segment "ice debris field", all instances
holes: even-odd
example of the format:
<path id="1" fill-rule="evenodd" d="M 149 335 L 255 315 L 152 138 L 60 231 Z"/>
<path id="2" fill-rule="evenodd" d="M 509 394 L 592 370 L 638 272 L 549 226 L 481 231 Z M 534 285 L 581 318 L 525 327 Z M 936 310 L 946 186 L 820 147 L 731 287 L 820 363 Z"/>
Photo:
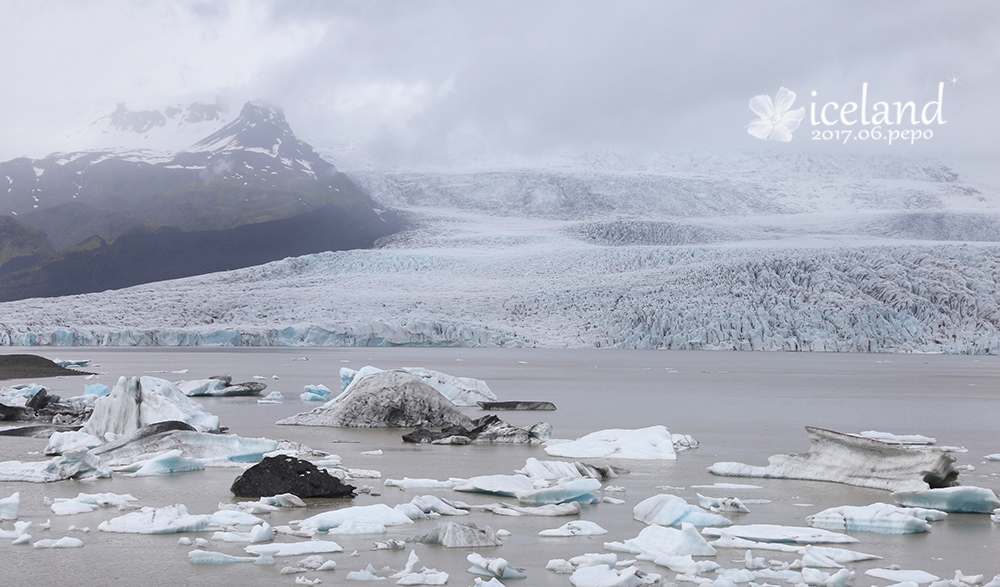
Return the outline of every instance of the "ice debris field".
<path id="1" fill-rule="evenodd" d="M 247 581 L 311 585 L 352 581 L 391 581 L 401 585 L 467 585 L 556 584 L 591 587 L 692 583 L 722 587 L 787 584 L 814 587 L 880 586 L 999 587 L 998 560 L 981 560 L 982 574 L 935 575 L 920 569 L 905 569 L 867 549 L 881 550 L 882 537 L 927 533 L 950 516 L 975 516 L 1000 524 L 1000 502 L 992 489 L 960 484 L 959 447 L 939 447 L 934 438 L 875 431 L 848 434 L 808 427 L 809 453 L 772 456 L 767 467 L 718 462 L 701 475 L 706 483 L 688 488 L 644 485 L 641 477 L 708 448 L 689 435 L 671 433 L 666 426 L 597 430 L 578 439 L 549 439 L 540 446 L 517 434 L 488 437 L 482 442 L 496 451 L 534 450 L 519 469 L 467 477 L 425 478 L 384 476 L 382 471 L 344 465 L 340 457 L 294 441 L 239 437 L 193 397 L 225 402 L 234 398 L 212 398 L 203 390 L 230 387 L 207 380 L 170 381 L 148 376 L 120 378 L 114 388 L 94 388 L 69 402 L 83 407 L 66 413 L 80 420 L 79 430 L 60 430 L 40 416 L 26 417 L 25 434 L 48 439 L 44 452 L 52 458 L 0 462 L 0 487 L 15 489 L 0 499 L 0 538 L 10 544 L 3 556 L 28 559 L 31 549 L 101 549 L 101 535 L 123 535 L 134 546 L 154 548 L 139 537 L 176 536 L 170 548 L 159 539 L 160 558 L 185 560 L 187 564 L 262 568 Z M 308 384 L 294 405 L 321 420 L 284 422 L 313 428 L 406 430 L 422 425 L 463 430 L 475 398 L 498 399 L 485 382 L 421 368 L 389 369 L 341 369 L 338 395 L 322 384 Z M 876 492 L 881 501 L 810 510 L 803 525 L 744 522 L 755 508 L 766 508 L 769 499 L 738 498 L 762 486 L 717 480 L 711 476 L 823 481 L 860 488 L 853 501 Z M 206 487 L 198 508 L 174 502 L 156 489 L 155 478 L 179 482 L 207 468 L 239 477 L 225 494 Z M 37 384 L 2 388 L 0 403 L 24 407 L 45 388 Z M 574 553 L 533 565 L 502 556 L 508 543 L 518 552 Z M 307 490 L 293 474 L 257 473 L 262 466 L 290 466 L 308 464 Z M 51 482 L 71 493 L 81 488 L 103 491 L 38 500 L 35 488 Z M 258 476 L 261 498 L 240 500 L 239 480 Z M 249 409 L 267 410 L 275 404 L 249 402 L 264 389 L 243 389 Z M 472 566 L 456 577 L 455 556 Z M 144 489 L 148 494 L 115 493 L 116 487 Z M 359 452 L 356 458 L 384 456 L 380 449 Z M 221 583 L 226 575 L 221 571 L 200 575 Z M 397 400 L 410 410 L 383 410 Z M 630 519 L 640 523 L 638 532 L 621 523 Z M 316 395 L 322 395 L 323 405 L 310 411 Z M 464 450 L 440 445 L 439 451 Z"/>

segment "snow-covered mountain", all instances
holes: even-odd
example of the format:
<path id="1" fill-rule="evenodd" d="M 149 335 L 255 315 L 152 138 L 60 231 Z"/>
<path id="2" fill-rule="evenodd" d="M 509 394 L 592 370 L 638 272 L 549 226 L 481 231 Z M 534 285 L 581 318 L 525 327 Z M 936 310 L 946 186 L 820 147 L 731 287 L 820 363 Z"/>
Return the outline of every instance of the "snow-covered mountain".
<path id="1" fill-rule="evenodd" d="M 232 119 L 232 114 L 227 112 L 218 104 L 192 102 L 188 104 L 174 104 L 152 110 L 131 110 L 123 103 L 118 103 L 114 111 L 96 119 L 86 126 L 66 137 L 63 143 L 73 151 L 130 150 L 142 150 L 171 153 L 184 149 L 219 129 Z"/>

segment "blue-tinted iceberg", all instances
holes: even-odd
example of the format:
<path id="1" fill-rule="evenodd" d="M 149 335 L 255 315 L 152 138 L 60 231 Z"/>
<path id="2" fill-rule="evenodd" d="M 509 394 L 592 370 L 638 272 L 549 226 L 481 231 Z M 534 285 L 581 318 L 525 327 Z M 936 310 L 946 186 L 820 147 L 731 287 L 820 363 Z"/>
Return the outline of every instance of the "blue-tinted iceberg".
<path id="1" fill-rule="evenodd" d="M 171 382 L 154 377 L 144 376 L 140 377 L 121 377 L 108 396 L 99 397 L 94 403 L 94 412 L 83 427 L 84 432 L 104 439 L 107 433 L 118 435 L 130 433 L 145 425 L 166 421 L 182 421 L 203 432 L 219 432 L 219 418 L 211 414 L 202 406 L 188 397 Z"/>
<path id="2" fill-rule="evenodd" d="M 684 523 L 680 529 L 671 528 L 655 525 L 648 526 L 639 532 L 637 537 L 625 540 L 624 543 L 612 542 L 603 544 L 606 550 L 634 554 L 641 560 L 652 561 L 659 557 L 667 555 L 716 556 L 716 551 L 704 538 L 693 525 Z"/>
<path id="3" fill-rule="evenodd" d="M 706 528 L 702 530 L 702 534 L 715 537 L 722 536 L 729 536 L 764 542 L 771 542 L 801 544 L 837 544 L 858 543 L 858 539 L 847 535 L 831 532 L 823 529 L 765 524 L 752 524 L 750 525 L 735 525 L 724 528 Z"/>
<path id="4" fill-rule="evenodd" d="M 940 511 L 917 508 L 903 508 L 883 503 L 876 503 L 866 506 L 842 506 L 827 509 L 806 518 L 807 523 L 813 527 L 839 531 L 861 531 L 888 534 L 906 534 L 928 532 L 931 528 L 928 522 L 942 519 L 947 515 Z"/>
<path id="5" fill-rule="evenodd" d="M 930 489 L 915 491 L 897 491 L 892 494 L 893 499 L 901 506 L 929 508 L 954 513 L 990 513 L 1000 507 L 1000 501 L 992 489 L 968 486 L 953 487 Z"/>
<path id="6" fill-rule="evenodd" d="M 732 525 L 732 521 L 720 515 L 707 512 L 700 507 L 689 504 L 680 497 L 668 494 L 660 494 L 646 499 L 634 507 L 634 519 L 647 524 L 655 524 L 663 526 L 678 526 L 685 522 L 700 527 L 712 526 L 717 527 Z"/>
<path id="7" fill-rule="evenodd" d="M 20 496 L 19 492 L 15 492 L 8 497 L 0 499 L 0 520 L 15 520 L 18 518 L 18 514 L 20 503 Z"/>
<path id="8" fill-rule="evenodd" d="M 305 530 L 327 531 L 349 521 L 357 523 L 376 523 L 385 526 L 408 524 L 413 523 L 411 519 L 402 513 L 382 503 L 363 506 L 354 506 L 317 514 L 299 522 L 299 528 Z"/>
<path id="9" fill-rule="evenodd" d="M 520 504 L 530 506 L 538 506 L 550 504 L 558 504 L 570 501 L 580 501 L 584 503 L 593 503 L 596 499 L 591 493 L 601 488 L 601 482 L 596 479 L 573 479 L 559 483 L 553 486 L 515 494 Z"/>

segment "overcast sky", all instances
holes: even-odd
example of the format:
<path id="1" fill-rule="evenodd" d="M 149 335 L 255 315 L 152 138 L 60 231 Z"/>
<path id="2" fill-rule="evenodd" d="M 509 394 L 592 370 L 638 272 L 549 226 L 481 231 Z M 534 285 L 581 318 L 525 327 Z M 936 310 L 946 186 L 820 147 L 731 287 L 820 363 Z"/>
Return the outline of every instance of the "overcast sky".
<path id="1" fill-rule="evenodd" d="M 930 154 L 947 158 L 1000 153 L 1000 6 L 997 2 L 580 2 L 493 2 L 175 1 L 0 1 L 0 160 L 67 149 L 62 139 L 123 102 L 131 109 L 152 109 L 194 100 L 219 101 L 234 115 L 246 99 L 260 99 L 281 106 L 296 133 L 312 142 L 355 145 L 382 161 L 411 163 L 469 156 L 527 157 L 602 149 L 639 152 L 696 149 L 819 149 L 847 153 Z M 918 111 L 938 97 L 938 83 L 945 82 L 941 121 L 912 127 L 934 135 L 918 145 L 810 140 L 814 130 L 863 131 L 863 124 L 810 125 L 810 104 L 860 102 L 863 82 L 868 84 L 868 103 L 914 101 Z M 755 95 L 775 96 L 782 86 L 798 94 L 792 108 L 806 107 L 806 117 L 788 144 L 750 137 L 745 127 L 758 117 L 748 105 Z"/>

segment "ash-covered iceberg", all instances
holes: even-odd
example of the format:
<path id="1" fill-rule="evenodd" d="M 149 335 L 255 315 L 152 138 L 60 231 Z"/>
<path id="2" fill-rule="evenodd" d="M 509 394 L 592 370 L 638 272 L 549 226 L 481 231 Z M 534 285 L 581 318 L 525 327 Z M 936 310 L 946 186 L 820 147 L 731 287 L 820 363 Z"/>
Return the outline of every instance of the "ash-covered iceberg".
<path id="1" fill-rule="evenodd" d="M 0 463 L 0 482 L 14 481 L 33 482 L 38 483 L 59 481 L 69 479 L 75 479 L 84 480 L 110 477 L 112 473 L 111 469 L 99 458 L 85 451 L 78 451 L 65 454 L 46 461 L 31 462 L 9 461 Z"/>
<path id="2" fill-rule="evenodd" d="M 352 383 L 344 393 L 312 411 L 295 415 L 276 422 L 280 425 L 297 425 L 366 428 L 399 427 L 436 427 L 454 425 L 471 428 L 473 422 L 436 390 L 425 383 L 417 376 L 397 370 L 374 373 Z"/>
<path id="3" fill-rule="evenodd" d="M 404 367 L 400 370 L 416 376 L 439 392 L 455 405 L 464 406 L 474 406 L 483 401 L 495 401 L 499 399 L 483 380 L 466 377 L 458 377 L 434 370 L 420 367 Z M 367 366 L 358 371 L 347 368 L 341 368 L 340 373 L 342 391 L 347 391 L 353 383 L 382 370 L 372 366 Z"/>
<path id="4" fill-rule="evenodd" d="M 709 468 L 710 473 L 724 476 L 800 479 L 838 482 L 853 485 L 893 491 L 919 490 L 957 485 L 958 472 L 953 465 L 955 457 L 936 449 L 912 449 L 875 440 L 813 427 L 806 427 L 810 442 L 809 453 L 770 456 L 768 466 L 757 466 L 728 462 L 716 463 Z"/>
<path id="5" fill-rule="evenodd" d="M 153 377 L 123 377 L 119 379 L 109 396 L 103 396 L 94 401 L 94 412 L 83 428 L 84 432 L 103 439 L 108 432 L 118 435 L 130 433 L 145 425 L 171 420 L 186 422 L 201 432 L 219 432 L 219 418 L 188 397 L 171 382 Z"/>
<path id="6" fill-rule="evenodd" d="M 91 454 L 98 455 L 111 466 L 120 467 L 131 465 L 167 451 L 179 450 L 182 457 L 189 459 L 196 459 L 208 464 L 254 463 L 263 459 L 263 454 L 276 450 L 280 443 L 266 438 L 245 438 L 234 435 L 200 432 L 184 422 L 165 421 L 141 427 L 106 444 L 90 450 Z"/>

